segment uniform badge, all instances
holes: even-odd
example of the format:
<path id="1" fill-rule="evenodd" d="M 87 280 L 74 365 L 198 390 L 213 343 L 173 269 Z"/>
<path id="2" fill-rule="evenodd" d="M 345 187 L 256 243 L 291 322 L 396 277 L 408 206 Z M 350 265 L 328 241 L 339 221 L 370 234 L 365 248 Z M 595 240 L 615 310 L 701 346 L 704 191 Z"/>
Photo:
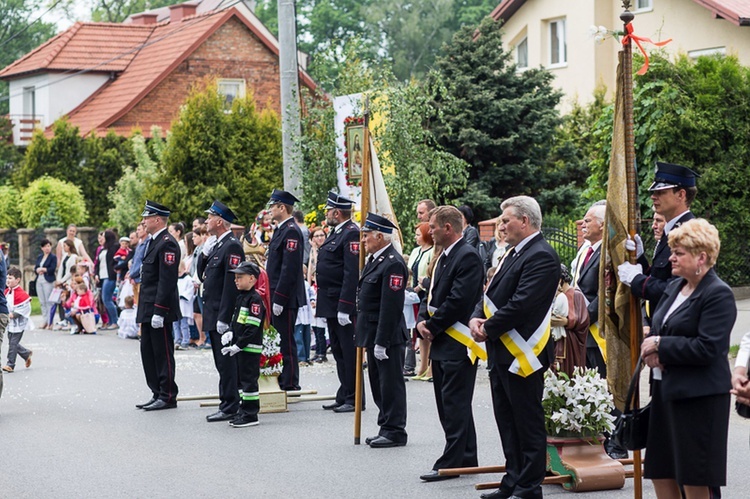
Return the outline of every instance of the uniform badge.
<path id="1" fill-rule="evenodd" d="M 349 249 L 352 254 L 358 255 L 359 253 L 360 243 L 357 241 L 353 241 L 349 243 Z"/>
<path id="2" fill-rule="evenodd" d="M 296 251 L 298 246 L 298 240 L 294 239 L 289 239 L 288 241 L 287 239 L 286 250 L 289 251 Z"/>
<path id="3" fill-rule="evenodd" d="M 168 265 L 172 265 L 173 264 L 177 261 L 175 252 L 165 252 L 164 255 L 164 263 Z"/>
<path id="4" fill-rule="evenodd" d="M 229 256 L 229 265 L 231 268 L 235 268 L 239 265 L 241 261 L 241 257 L 239 255 L 231 254 Z"/>
<path id="5" fill-rule="evenodd" d="M 389 278 L 389 287 L 394 291 L 398 291 L 402 289 L 404 284 L 404 276 L 400 275 L 392 274 Z"/>
<path id="6" fill-rule="evenodd" d="M 251 313 L 256 316 L 259 316 L 260 314 L 260 304 L 254 303 L 252 304 L 251 305 Z"/>

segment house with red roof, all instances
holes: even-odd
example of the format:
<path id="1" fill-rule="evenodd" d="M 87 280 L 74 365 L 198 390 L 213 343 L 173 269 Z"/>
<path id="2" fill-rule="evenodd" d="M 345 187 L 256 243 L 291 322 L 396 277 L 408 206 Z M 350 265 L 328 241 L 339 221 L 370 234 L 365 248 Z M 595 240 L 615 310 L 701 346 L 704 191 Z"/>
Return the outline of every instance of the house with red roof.
<path id="1" fill-rule="evenodd" d="M 127 137 L 137 127 L 148 138 L 153 124 L 168 130 L 193 84 L 207 76 L 217 77 L 220 91 L 230 100 L 251 90 L 259 108 L 269 105 L 280 114 L 279 46 L 277 41 L 243 2 L 222 2 L 218 0 L 185 3 L 135 15 L 122 23 L 79 22 L 0 71 L 0 79 L 9 81 L 10 117 L 14 125 L 14 144 L 27 145 L 35 128 L 49 129 L 53 122 L 64 115 L 84 136 L 92 132 L 103 136 L 109 129 Z M 301 65 L 299 71 L 300 87 L 314 90 L 316 85 Z"/>
<path id="2" fill-rule="evenodd" d="M 610 97 L 614 89 L 619 43 L 610 37 L 597 44 L 591 33 L 591 26 L 620 31 L 624 28 L 619 16 L 623 12 L 622 0 L 502 0 L 490 15 L 504 23 L 504 46 L 514 54 L 518 70 L 542 67 L 550 71 L 555 77 L 553 84 L 564 92 L 563 111 L 569 109 L 574 101 L 585 103 L 591 100 L 597 86 L 604 85 Z M 750 66 L 750 0 L 632 0 L 630 9 L 635 15 L 633 22 L 634 34 L 655 41 L 673 39 L 663 49 L 669 54 L 683 53 L 691 57 L 714 54 L 736 55 L 743 65 Z M 656 49 L 653 45 L 644 42 L 643 47 L 648 51 Z"/>

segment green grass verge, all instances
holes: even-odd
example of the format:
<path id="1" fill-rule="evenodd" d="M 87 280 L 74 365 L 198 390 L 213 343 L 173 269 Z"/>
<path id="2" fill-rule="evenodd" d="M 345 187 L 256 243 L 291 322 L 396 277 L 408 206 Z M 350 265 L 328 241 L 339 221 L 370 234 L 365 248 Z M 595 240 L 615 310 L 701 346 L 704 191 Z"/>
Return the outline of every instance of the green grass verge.
<path id="1" fill-rule="evenodd" d="M 32 297 L 31 302 L 31 311 L 32 315 L 41 315 L 41 307 L 40 302 L 38 297 Z"/>

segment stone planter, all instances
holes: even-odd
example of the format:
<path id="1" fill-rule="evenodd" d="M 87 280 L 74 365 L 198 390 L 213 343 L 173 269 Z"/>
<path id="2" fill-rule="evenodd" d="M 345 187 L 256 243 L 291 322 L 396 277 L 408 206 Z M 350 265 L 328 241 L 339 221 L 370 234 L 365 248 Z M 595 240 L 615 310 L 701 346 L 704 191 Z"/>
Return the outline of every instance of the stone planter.
<path id="1" fill-rule="evenodd" d="M 625 469 L 619 461 L 611 459 L 606 453 L 603 446 L 603 437 L 575 437 L 547 436 L 547 471 L 553 475 L 570 477 L 570 481 L 562 486 L 566 489 L 578 492 L 586 491 L 620 489 L 625 485 Z"/>

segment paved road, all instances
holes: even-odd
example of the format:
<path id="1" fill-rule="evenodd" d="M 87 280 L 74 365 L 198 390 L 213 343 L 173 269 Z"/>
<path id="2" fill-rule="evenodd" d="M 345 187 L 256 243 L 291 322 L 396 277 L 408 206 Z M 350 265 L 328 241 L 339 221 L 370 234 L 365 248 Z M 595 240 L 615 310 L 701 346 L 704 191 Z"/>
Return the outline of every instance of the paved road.
<path id="1" fill-rule="evenodd" d="M 352 444 L 352 414 L 335 414 L 321 410 L 319 401 L 290 405 L 289 413 L 261 415 L 261 426 L 236 430 L 223 423 L 207 424 L 203 418 L 211 411 L 194 402 L 182 402 L 177 409 L 149 414 L 135 409 L 133 404 L 149 399 L 140 365 L 137 341 L 118 339 L 112 331 L 94 336 L 70 336 L 61 332 L 35 331 L 26 334 L 24 344 L 35 351 L 33 366 L 5 376 L 5 393 L 0 403 L 0 498 L 236 497 L 383 498 L 389 497 L 478 498 L 474 483 L 498 480 L 498 475 L 477 476 L 430 484 L 420 482 L 418 475 L 429 470 L 443 446 L 430 383 L 408 382 L 409 418 L 409 444 L 404 448 L 378 450 Z M 729 484 L 723 497 L 734 498 L 747 497 L 750 487 L 748 438 L 750 422 L 731 417 Z M 177 380 L 182 394 L 214 393 L 218 381 L 209 351 L 177 352 Z M 486 371 L 480 368 L 474 407 L 480 446 L 480 465 L 500 464 L 502 457 L 492 414 Z M 332 364 L 302 368 L 302 386 L 333 394 L 336 380 Z M 576 498 L 633 498 L 632 480 L 628 480 L 623 490 L 576 494 Z M 370 399 L 363 415 L 363 437 L 377 433 L 375 407 Z M 544 486 L 547 497 L 571 496 L 559 486 Z M 645 497 L 655 497 L 649 482 L 644 483 Z"/>

